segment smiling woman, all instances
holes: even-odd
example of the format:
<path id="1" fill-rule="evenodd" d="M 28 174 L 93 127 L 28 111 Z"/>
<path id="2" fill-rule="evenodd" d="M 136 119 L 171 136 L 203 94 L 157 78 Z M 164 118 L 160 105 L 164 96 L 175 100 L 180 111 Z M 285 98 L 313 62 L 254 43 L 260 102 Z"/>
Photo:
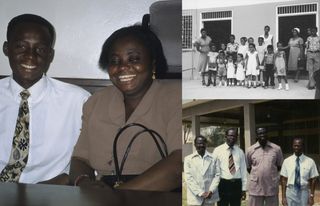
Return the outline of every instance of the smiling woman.
<path id="1" fill-rule="evenodd" d="M 84 107 L 82 131 L 74 151 L 71 167 L 71 180 L 75 185 L 86 186 L 93 185 L 106 186 L 99 178 L 114 174 L 115 167 L 112 144 L 119 129 L 129 124 L 138 123 L 160 134 L 164 140 L 168 150 L 169 156 L 163 159 L 152 139 L 146 134 L 142 134 L 131 147 L 131 151 L 127 158 L 126 164 L 122 171 L 126 175 L 139 175 L 131 181 L 122 184 L 117 188 L 122 189 L 168 191 L 181 186 L 181 145 L 180 141 L 181 131 L 181 82 L 176 80 L 159 80 L 154 78 L 166 72 L 167 66 L 160 41 L 150 29 L 142 26 L 131 26 L 117 30 L 104 43 L 100 57 L 99 64 L 102 69 L 107 71 L 114 86 L 110 86 L 93 95 L 87 102 Z M 124 138 L 118 140 L 118 157 L 124 157 L 126 148 L 133 136 L 138 132 L 140 128 L 133 128 L 123 133 Z M 98 173 L 96 177 L 94 171 Z"/>

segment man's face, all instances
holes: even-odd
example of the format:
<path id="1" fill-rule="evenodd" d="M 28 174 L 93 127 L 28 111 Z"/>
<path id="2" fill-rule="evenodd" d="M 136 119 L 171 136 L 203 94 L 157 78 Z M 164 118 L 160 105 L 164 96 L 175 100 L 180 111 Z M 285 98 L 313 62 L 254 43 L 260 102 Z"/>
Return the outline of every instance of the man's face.
<path id="1" fill-rule="evenodd" d="M 266 146 L 268 139 L 267 135 L 266 130 L 265 128 L 258 128 L 256 133 L 257 137 L 257 139 L 259 143 L 262 147 Z"/>
<path id="2" fill-rule="evenodd" d="M 12 69 L 13 78 L 18 84 L 27 89 L 40 80 L 43 74 L 48 70 L 49 66 L 53 59 L 54 53 L 52 46 L 52 40 L 49 33 L 48 29 L 38 24 L 32 23 L 22 23 L 17 25 L 11 33 L 8 41 L 4 42 L 3 49 L 4 54 L 8 57 L 11 69 Z"/>
<path id="3" fill-rule="evenodd" d="M 265 27 L 264 29 L 265 33 L 269 33 L 270 29 L 269 27 Z"/>
<path id="4" fill-rule="evenodd" d="M 195 142 L 195 147 L 198 153 L 198 154 L 203 155 L 205 153 L 206 147 L 206 140 L 204 138 L 200 137 L 201 138 L 197 138 Z"/>
<path id="5" fill-rule="evenodd" d="M 228 146 L 233 147 L 237 140 L 237 134 L 235 130 L 228 130 L 227 134 L 226 135 L 226 142 Z"/>
<path id="6" fill-rule="evenodd" d="M 318 31 L 314 28 L 311 29 L 311 34 L 312 36 L 316 36 L 317 32 Z"/>
<path id="7" fill-rule="evenodd" d="M 300 139 L 295 139 L 293 142 L 293 150 L 296 155 L 299 156 L 302 154 L 303 146 L 302 140 Z"/>

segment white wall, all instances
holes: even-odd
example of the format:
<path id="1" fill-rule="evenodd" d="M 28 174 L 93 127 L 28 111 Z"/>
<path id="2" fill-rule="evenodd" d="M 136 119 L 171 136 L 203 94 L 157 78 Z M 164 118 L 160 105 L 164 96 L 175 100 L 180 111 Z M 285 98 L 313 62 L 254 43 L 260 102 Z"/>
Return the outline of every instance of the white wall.
<path id="1" fill-rule="evenodd" d="M 122 27 L 131 25 L 141 21 L 144 14 L 149 12 L 149 5 L 158 0 L 93 0 L 32 0 L 0 0 L 0 46 L 6 39 L 6 30 L 8 22 L 15 16 L 25 13 L 31 13 L 39 15 L 50 21 L 55 27 L 57 36 L 55 47 L 55 58 L 49 69 L 48 75 L 55 77 L 86 78 L 94 78 L 103 79 L 107 78 L 107 74 L 101 71 L 98 67 L 98 61 L 101 48 L 104 41 L 112 32 Z M 0 51 L 0 75 L 8 75 L 12 73 L 6 56 Z"/>

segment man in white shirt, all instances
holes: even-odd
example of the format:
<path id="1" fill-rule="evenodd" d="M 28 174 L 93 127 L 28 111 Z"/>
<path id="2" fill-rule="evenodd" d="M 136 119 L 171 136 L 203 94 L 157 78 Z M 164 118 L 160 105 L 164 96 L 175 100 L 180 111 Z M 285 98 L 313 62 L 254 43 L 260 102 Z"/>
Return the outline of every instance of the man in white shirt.
<path id="1" fill-rule="evenodd" d="M 221 177 L 219 185 L 219 191 L 220 201 L 218 202 L 218 206 L 241 206 L 241 199 L 245 200 L 246 196 L 247 174 L 247 170 L 246 166 L 245 157 L 243 150 L 239 148 L 239 146 L 235 144 L 237 140 L 238 136 L 238 132 L 236 128 L 228 128 L 225 134 L 226 142 L 214 149 L 213 156 L 219 160 L 220 166 Z"/>
<path id="2" fill-rule="evenodd" d="M 67 184 L 70 160 L 73 149 L 79 135 L 81 126 L 82 106 L 85 101 L 89 97 L 89 93 L 79 87 L 61 82 L 48 77 L 45 75 L 54 56 L 54 50 L 55 32 L 53 26 L 46 20 L 40 16 L 29 14 L 24 14 L 14 18 L 9 22 L 7 30 L 7 41 L 4 42 L 3 49 L 4 54 L 8 57 L 12 71 L 12 75 L 6 78 L 0 80 L 0 121 L 2 124 L 0 131 L 0 182 L 42 183 L 63 184 Z"/>
<path id="3" fill-rule="evenodd" d="M 185 180 L 187 187 L 187 203 L 189 206 L 194 205 L 202 205 L 211 206 L 219 200 L 218 190 L 218 186 L 220 178 L 220 174 L 219 163 L 206 149 L 207 141 L 205 137 L 201 136 L 197 136 L 194 141 L 194 143 L 196 150 L 193 154 L 186 156 L 184 162 L 184 166 Z"/>
<path id="4" fill-rule="evenodd" d="M 319 175 L 316 165 L 313 159 L 308 157 L 303 154 L 303 140 L 300 138 L 295 138 L 293 141 L 293 148 L 294 154 L 285 159 L 282 166 L 280 174 L 281 175 L 282 197 L 282 204 L 285 206 L 310 206 L 314 204 L 314 195 L 316 184 L 316 179 Z"/>

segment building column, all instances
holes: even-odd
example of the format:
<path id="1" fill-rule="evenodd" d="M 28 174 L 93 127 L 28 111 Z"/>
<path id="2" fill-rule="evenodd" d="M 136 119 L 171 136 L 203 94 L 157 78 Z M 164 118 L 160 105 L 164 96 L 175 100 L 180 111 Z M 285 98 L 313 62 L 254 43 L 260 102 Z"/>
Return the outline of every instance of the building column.
<path id="1" fill-rule="evenodd" d="M 254 107 L 255 105 L 251 103 L 245 103 L 244 106 L 244 133 L 245 145 L 245 149 L 246 149 L 250 146 L 256 142 L 255 133 L 255 112 Z"/>
<path id="2" fill-rule="evenodd" d="M 199 135 L 200 135 L 200 116 L 194 115 L 192 117 L 192 124 L 191 128 L 192 136 L 192 141 L 194 141 L 194 138 Z M 195 151 L 195 147 L 193 145 L 193 151 Z"/>

